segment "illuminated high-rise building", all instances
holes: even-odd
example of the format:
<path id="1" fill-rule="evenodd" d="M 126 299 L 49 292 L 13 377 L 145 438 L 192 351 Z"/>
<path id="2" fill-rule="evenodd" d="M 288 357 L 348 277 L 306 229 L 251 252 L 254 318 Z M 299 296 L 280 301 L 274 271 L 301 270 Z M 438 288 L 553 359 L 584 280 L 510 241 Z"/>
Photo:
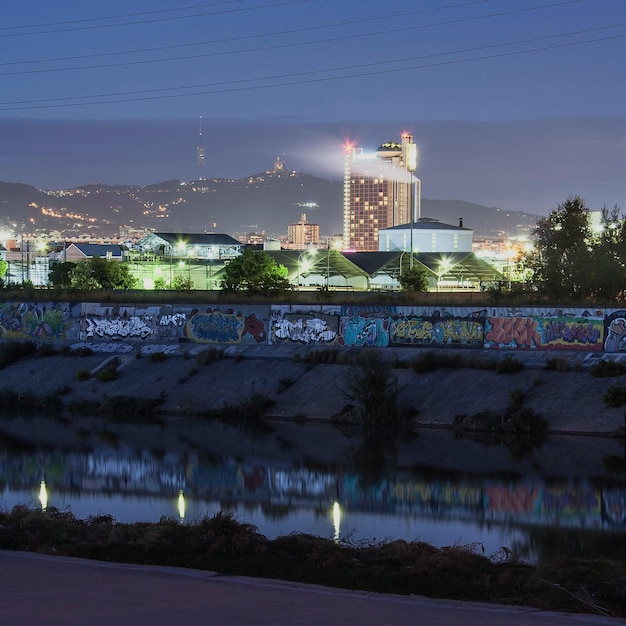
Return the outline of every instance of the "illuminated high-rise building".
<path id="1" fill-rule="evenodd" d="M 368 153 L 351 145 L 346 148 L 344 169 L 343 212 L 343 230 L 344 248 L 360 251 L 379 251 L 378 234 L 379 230 L 412 222 L 415 218 L 415 207 L 419 200 L 419 194 L 414 192 L 416 179 L 413 174 L 416 168 L 417 154 L 417 147 L 409 133 L 402 133 L 401 142 L 384 142 L 375 153 Z"/>

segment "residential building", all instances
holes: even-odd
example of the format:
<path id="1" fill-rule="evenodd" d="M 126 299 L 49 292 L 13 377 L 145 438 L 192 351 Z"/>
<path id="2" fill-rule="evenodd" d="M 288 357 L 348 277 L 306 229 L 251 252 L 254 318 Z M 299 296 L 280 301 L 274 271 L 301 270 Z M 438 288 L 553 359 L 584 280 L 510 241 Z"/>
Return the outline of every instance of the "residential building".
<path id="1" fill-rule="evenodd" d="M 300 221 L 294 224 L 288 224 L 288 235 L 286 247 L 293 249 L 304 249 L 318 245 L 320 240 L 319 229 L 319 225 L 307 222 L 307 213 L 302 213 Z"/>

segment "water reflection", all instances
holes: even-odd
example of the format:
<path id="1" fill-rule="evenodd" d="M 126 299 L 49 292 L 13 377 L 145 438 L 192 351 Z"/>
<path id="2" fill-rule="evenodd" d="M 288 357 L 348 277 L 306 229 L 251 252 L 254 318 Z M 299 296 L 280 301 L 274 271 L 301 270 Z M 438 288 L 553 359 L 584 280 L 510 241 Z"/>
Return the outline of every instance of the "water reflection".
<path id="1" fill-rule="evenodd" d="M 45 511 L 48 505 L 48 495 L 45 480 L 42 479 L 40 482 L 39 496 L 39 500 L 42 510 Z"/>
<path id="2" fill-rule="evenodd" d="M 48 489 L 53 494 L 49 506 L 68 508 L 78 517 L 108 513 L 119 521 L 155 521 L 164 516 L 189 522 L 222 510 L 232 511 L 239 519 L 256 525 L 263 534 L 272 537 L 297 531 L 326 536 L 336 541 L 367 539 L 416 539 L 439 545 L 481 543 L 488 554 L 505 546 L 532 562 L 554 549 L 556 534 L 560 548 L 575 556 L 591 549 L 594 557 L 614 555 L 623 543 L 626 526 L 626 490 L 622 479 L 581 468 L 576 476 L 545 478 L 529 462 L 524 469 L 499 461 L 501 472 L 454 472 L 405 462 L 366 480 L 344 454 L 340 462 L 330 465 L 291 459 L 266 453 L 258 454 L 216 456 L 200 452 L 193 445 L 173 452 L 134 450 L 123 445 L 90 449 L 30 449 L 0 442 L 0 509 L 38 500 L 43 510 L 48 507 Z M 425 434 L 419 441 L 421 462 L 430 448 L 432 458 L 445 458 L 453 444 L 462 447 L 473 466 L 469 444 L 433 439 Z M 619 454 L 621 443 L 606 441 L 606 456 Z M 556 448 L 548 453 L 551 459 L 560 454 Z M 466 465 L 460 458 L 450 462 Z M 562 450 L 563 459 L 572 455 Z M 220 441 L 211 442 L 219 450 Z M 499 451 L 488 451 L 494 458 Z"/>

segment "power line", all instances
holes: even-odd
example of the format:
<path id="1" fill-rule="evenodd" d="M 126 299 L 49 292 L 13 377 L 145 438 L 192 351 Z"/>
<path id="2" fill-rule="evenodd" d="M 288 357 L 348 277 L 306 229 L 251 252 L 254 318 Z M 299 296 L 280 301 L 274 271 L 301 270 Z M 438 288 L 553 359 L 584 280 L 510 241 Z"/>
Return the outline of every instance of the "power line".
<path id="1" fill-rule="evenodd" d="M 53 22 L 24 25 L 5 26 L 0 27 L 0 31 L 34 28 L 41 28 L 51 26 L 55 26 L 107 20 L 122 19 L 141 16 L 168 13 L 179 11 L 192 10 L 227 4 L 232 4 L 239 3 L 243 0 L 223 0 L 223 1 L 177 8 L 138 12 L 128 13 L 119 15 L 77 19 Z"/>
<path id="2" fill-rule="evenodd" d="M 17 61 L 0 62 L 0 66 L 55 62 L 60 61 L 132 54 L 207 45 L 226 43 L 269 37 L 300 33 L 371 22 L 406 17 L 413 15 L 444 10 L 489 2 L 494 0 L 472 0 L 472 1 L 459 4 L 446 5 L 441 7 L 411 11 L 387 15 L 365 18 L 314 26 L 309 26 L 300 28 L 227 38 L 205 41 L 163 46 L 121 51 L 112 51 L 100 53 L 76 55 L 64 57 L 25 60 Z"/>
<path id="3" fill-rule="evenodd" d="M 110 28 L 123 26 L 152 23 L 195 18 L 210 15 L 215 15 L 237 13 L 254 10 L 279 7 L 307 2 L 312 0 L 285 0 L 280 2 L 252 7 L 231 9 L 191 14 L 189 15 L 177 16 L 122 22 L 114 24 L 104 24 L 76 27 L 72 27 L 49 30 L 37 31 L 22 33 L 0 33 L 0 38 L 17 37 L 78 31 Z"/>
<path id="4" fill-rule="evenodd" d="M 141 65 L 194 59 L 264 51 L 343 41 L 375 36 L 386 35 L 434 27 L 463 23 L 515 14 L 579 2 L 581 0 L 565 0 L 557 3 L 478 16 L 449 20 L 422 25 L 404 27 L 400 28 L 320 39 L 311 41 L 272 45 L 233 51 L 223 51 L 158 59 L 150 59 L 112 63 L 56 68 L 25 70 L 10 72 L 0 72 L 0 76 L 7 76 L 56 72 L 61 72 L 100 69 L 116 67 Z"/>
<path id="5" fill-rule="evenodd" d="M 265 80 L 274 80 L 335 71 L 343 71 L 350 68 L 339 68 L 273 76 L 205 84 L 185 87 L 166 88 L 157 90 L 148 90 L 115 94 L 103 94 L 92 96 L 79 96 L 72 98 L 61 98 L 56 100 L 63 100 L 93 98 L 116 98 L 87 102 L 78 102 L 16 107 L 5 107 L 6 104 L 21 104 L 17 102 L 0 103 L 0 111 L 44 109 L 142 101 L 151 100 L 157 100 L 255 90 L 342 80 L 354 78 L 369 77 L 386 73 L 396 73 L 466 63 L 564 48 L 573 46 L 606 41 L 626 37 L 626 34 L 533 48 L 525 50 L 505 52 L 490 55 L 486 55 L 465 59 L 459 59 L 426 64 L 403 68 L 388 68 L 366 72 L 355 73 L 339 76 L 311 78 L 303 80 L 277 83 L 266 85 L 249 85 L 189 93 L 177 94 L 144 95 L 134 98 L 117 98 L 118 95 L 141 94 L 186 89 L 195 89 L 214 86 L 233 84 L 240 84 Z M 359 66 L 351 66 L 354 68 L 401 62 L 399 60 Z M 479 49 L 470 49 L 461 51 L 444 53 L 426 56 L 436 56 L 460 53 Z M 488 48 L 514 44 L 496 44 L 482 48 Z M 35 103 L 42 101 L 23 101 L 22 104 Z M 45 102 L 54 102 L 48 98 Z"/>

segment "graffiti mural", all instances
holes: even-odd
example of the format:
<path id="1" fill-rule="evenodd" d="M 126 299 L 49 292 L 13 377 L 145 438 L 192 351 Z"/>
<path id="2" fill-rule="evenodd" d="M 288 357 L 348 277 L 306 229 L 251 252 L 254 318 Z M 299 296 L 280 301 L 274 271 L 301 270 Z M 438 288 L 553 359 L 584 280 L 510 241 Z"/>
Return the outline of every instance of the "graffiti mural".
<path id="1" fill-rule="evenodd" d="M 391 318 L 374 317 L 364 316 L 357 313 L 355 314 L 341 317 L 340 330 L 339 345 L 364 347 L 362 346 L 379 347 L 387 347 L 390 341 L 389 334 L 391 323 Z"/>
<path id="2" fill-rule="evenodd" d="M 224 310 L 209 309 L 205 312 L 201 312 L 196 309 L 192 310 L 184 328 L 184 335 L 188 340 L 201 343 L 232 344 L 239 344 L 245 336 L 256 343 L 263 343 L 267 337 L 264 321 L 253 312 L 246 315 L 241 310 L 237 311 L 231 307 Z"/>
<path id="3" fill-rule="evenodd" d="M 410 346 L 473 347 L 482 348 L 484 327 L 481 320 L 452 317 L 444 319 L 429 317 L 403 317 L 392 320 L 390 335 L 392 344 L 404 346 Z"/>
<path id="4" fill-rule="evenodd" d="M 70 304 L 52 303 L 0 303 L 0 336 L 4 338 L 22 339 L 26 338 L 35 339 L 65 339 L 72 325 L 72 310 Z"/>
<path id="5" fill-rule="evenodd" d="M 340 309 L 335 306 L 309 306 L 287 305 L 272 305 L 270 313 L 268 344 L 285 343 L 293 343 L 307 345 L 333 345 L 337 343 L 339 332 Z"/>
<path id="6" fill-rule="evenodd" d="M 570 350 L 599 351 L 603 350 L 604 317 L 601 311 L 591 312 L 584 310 L 565 311 L 557 309 L 549 311 L 534 310 L 498 311 L 486 318 L 484 332 L 484 347 L 488 349 L 550 350 Z"/>
<path id="7" fill-rule="evenodd" d="M 605 325 L 605 338 L 603 348 L 605 352 L 613 353 L 618 352 L 626 352 L 626 310 L 618 310 L 606 315 L 604 323 Z"/>

